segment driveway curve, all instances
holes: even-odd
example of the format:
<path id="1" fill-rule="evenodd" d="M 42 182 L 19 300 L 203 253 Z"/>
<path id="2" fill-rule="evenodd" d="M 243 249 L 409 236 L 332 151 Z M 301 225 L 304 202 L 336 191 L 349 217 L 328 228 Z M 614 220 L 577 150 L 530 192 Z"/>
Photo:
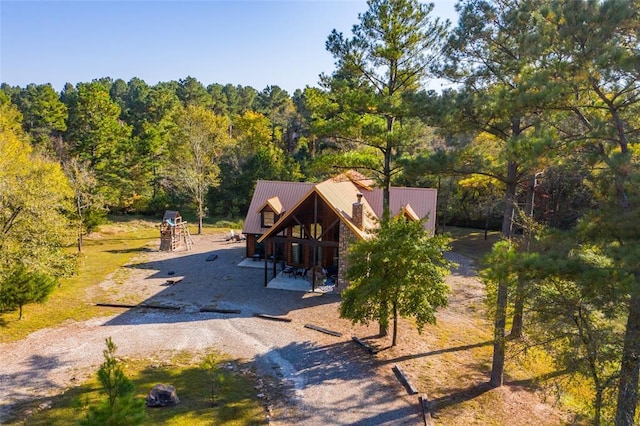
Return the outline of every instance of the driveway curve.
<path id="1" fill-rule="evenodd" d="M 94 373 L 101 362 L 105 339 L 110 336 L 118 347 L 118 356 L 155 359 L 166 352 L 186 351 L 200 354 L 212 349 L 254 364 L 261 375 L 273 376 L 283 383 L 289 395 L 279 417 L 271 418 L 271 424 L 303 423 L 310 425 L 407 425 L 422 424 L 416 397 L 408 395 L 390 370 L 382 370 L 372 357 L 352 341 L 353 328 L 337 315 L 339 296 L 268 289 L 264 287 L 264 269 L 237 267 L 244 256 L 242 244 L 225 242 L 222 235 L 194 237 L 194 250 L 187 252 L 158 252 L 154 241 L 147 251 L 126 267 L 125 283 L 106 280 L 100 287 L 116 297 L 131 297 L 148 304 L 179 307 L 179 311 L 142 308 L 115 310 L 113 315 L 41 330 L 20 341 L 0 345 L 0 424 L 16 403 L 53 396 L 81 382 Z M 303 327 L 307 323 L 345 331 L 342 337 L 329 336 Z M 292 322 L 277 322 L 255 317 L 255 312 L 286 317 Z M 241 314 L 222 314 L 199 311 L 205 307 L 239 310 Z M 95 289 L 86 296 L 95 304 L 97 295 L 106 293 Z M 167 286 L 167 279 L 182 280 L 177 284 Z M 213 262 L 206 260 L 212 253 L 218 256 Z"/>

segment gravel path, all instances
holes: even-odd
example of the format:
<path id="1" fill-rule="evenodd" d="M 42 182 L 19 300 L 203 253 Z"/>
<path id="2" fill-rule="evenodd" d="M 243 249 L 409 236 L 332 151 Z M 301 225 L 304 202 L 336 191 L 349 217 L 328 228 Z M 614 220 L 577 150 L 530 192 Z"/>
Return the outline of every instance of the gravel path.
<path id="1" fill-rule="evenodd" d="M 99 286 L 107 292 L 89 291 L 88 298 L 93 302 L 108 302 L 112 300 L 95 300 L 97 294 L 111 294 L 114 299 L 181 307 L 178 311 L 147 309 L 114 310 L 114 315 L 39 331 L 18 342 L 0 345 L 0 420 L 11 413 L 14 404 L 33 399 L 53 396 L 81 382 L 94 373 L 101 362 L 105 339 L 110 336 L 118 347 L 118 356 L 159 360 L 164 352 L 187 351 L 201 353 L 214 349 L 255 365 L 261 375 L 273 375 L 286 384 L 291 396 L 286 402 L 289 408 L 272 420 L 272 424 L 289 424 L 301 422 L 309 425 L 332 424 L 384 425 L 421 424 L 416 396 L 410 397 L 389 371 L 381 370 L 367 353 L 351 341 L 351 325 L 337 317 L 338 296 L 267 289 L 263 286 L 264 270 L 237 267 L 244 256 L 244 245 L 224 242 L 223 235 L 195 237 L 194 251 L 186 252 L 158 252 L 155 245 L 126 268 L 124 283 L 107 280 Z M 323 327 L 345 331 L 342 337 L 328 336 L 303 327 L 310 322 Z M 285 315 L 293 320 L 289 323 L 269 321 L 254 317 L 254 313 Z M 203 306 L 224 309 L 239 309 L 242 313 L 229 315 L 199 312 Z M 179 284 L 167 286 L 167 279 L 182 280 Z M 205 261 L 212 252 L 219 256 L 215 261 Z"/>

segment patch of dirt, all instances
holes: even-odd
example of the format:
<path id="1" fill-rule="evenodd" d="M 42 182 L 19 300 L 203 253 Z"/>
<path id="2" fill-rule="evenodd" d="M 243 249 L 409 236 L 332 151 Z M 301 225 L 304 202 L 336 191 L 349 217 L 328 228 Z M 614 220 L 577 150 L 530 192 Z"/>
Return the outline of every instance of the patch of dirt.
<path id="1" fill-rule="evenodd" d="M 0 418 L 8 414 L 13 404 L 58 394 L 93 374 L 100 363 L 105 337 L 112 337 L 121 356 L 154 359 L 164 351 L 201 353 L 213 349 L 254 365 L 270 402 L 264 406 L 272 424 L 422 424 L 416 395 L 409 395 L 391 370 L 394 365 L 400 366 L 421 394 L 427 394 L 437 424 L 458 425 L 476 424 L 552 425 L 565 423 L 562 412 L 542 402 L 535 388 L 513 383 L 496 390 L 486 387 L 491 359 L 491 323 L 486 320 L 483 285 L 476 279 L 472 263 L 461 255 L 449 254 L 459 265 L 446 280 L 451 287 L 450 306 L 437 314 L 438 324 L 427 326 L 420 335 L 411 320 L 400 320 L 398 346 L 389 349 L 390 337 L 377 338 L 377 324 L 355 325 L 339 317 L 340 296 L 264 289 L 264 270 L 237 267 L 244 258 L 244 244 L 225 241 L 225 234 L 194 236 L 193 251 L 159 252 L 159 241 L 151 243 L 146 251 L 96 288 L 87 290 L 87 298 L 94 303 L 144 303 L 149 305 L 180 308 L 176 311 L 150 308 L 114 309 L 113 315 L 40 331 L 21 341 L 0 345 L 0 357 L 3 361 Z M 373 356 L 352 341 L 352 336 L 358 336 L 381 351 Z M 312 324 L 342 333 L 340 338 L 305 328 L 304 324 Z M 254 317 L 254 312 L 290 318 L 289 324 Z M 200 313 L 202 307 L 239 310 L 241 314 Z M 212 252 L 219 256 L 215 261 L 205 261 Z"/>

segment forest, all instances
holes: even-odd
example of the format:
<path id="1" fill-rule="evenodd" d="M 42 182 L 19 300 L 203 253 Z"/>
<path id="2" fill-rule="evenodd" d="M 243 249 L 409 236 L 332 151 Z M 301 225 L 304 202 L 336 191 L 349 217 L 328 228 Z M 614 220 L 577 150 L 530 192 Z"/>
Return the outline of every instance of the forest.
<path id="1" fill-rule="evenodd" d="M 577 373 L 590 387 L 593 424 L 633 425 L 637 420 L 640 367 L 640 81 L 640 3 L 636 0 L 462 0 L 458 5 L 459 20 L 455 24 L 432 17 L 432 6 L 412 0 L 371 0 L 348 36 L 333 30 L 325 44 L 335 60 L 335 71 L 321 75 L 318 87 L 307 86 L 290 94 L 275 85 L 263 89 L 214 83 L 207 86 L 192 77 L 150 85 L 140 79 L 98 78 L 89 82 L 67 83 L 59 94 L 49 84 L 14 87 L 4 83 L 0 87 L 0 297 L 3 310 L 23 305 L 8 283 L 33 283 L 29 300 L 37 300 L 59 277 L 74 273 L 74 257 L 66 248 L 75 243 L 81 251 L 82 236 L 104 221 L 107 213 L 157 215 L 170 208 L 189 212 L 199 220 L 244 218 L 257 180 L 318 181 L 351 168 L 375 179 L 383 189 L 393 185 L 438 188 L 438 231 L 452 225 L 500 230 L 503 237 L 485 260 L 481 275 L 487 287 L 495 323 L 494 352 L 490 384 L 502 386 L 506 346 L 513 340 L 526 341 L 530 347 L 542 347 L 553 356 L 558 369 Z M 452 84 L 440 92 L 425 89 L 428 79 L 443 78 Z"/>

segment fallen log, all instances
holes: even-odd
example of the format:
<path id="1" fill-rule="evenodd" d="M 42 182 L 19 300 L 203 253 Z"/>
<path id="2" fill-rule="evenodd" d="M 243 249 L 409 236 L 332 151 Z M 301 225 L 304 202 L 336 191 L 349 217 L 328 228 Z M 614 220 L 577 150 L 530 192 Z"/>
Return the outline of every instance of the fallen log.
<path id="1" fill-rule="evenodd" d="M 403 384 L 406 388 L 409 394 L 412 395 L 416 394 L 419 392 L 417 390 L 405 374 L 401 368 L 396 364 L 395 366 L 394 364 L 393 370 L 396 374 L 399 379 Z"/>
<path id="2" fill-rule="evenodd" d="M 137 307 L 144 308 L 158 309 L 167 310 L 179 310 L 182 308 L 175 306 L 158 305 L 148 304 L 141 304 Z"/>
<path id="3" fill-rule="evenodd" d="M 419 398 L 419 402 L 422 414 L 424 426 L 434 426 L 434 424 L 430 413 L 428 401 L 427 396 L 426 394 L 422 394 Z"/>
<path id="4" fill-rule="evenodd" d="M 172 306 L 155 305 L 149 304 L 143 304 L 133 305 L 129 304 L 111 303 L 96 303 L 95 306 L 107 307 L 122 308 L 128 309 L 135 308 L 150 308 L 154 309 L 175 310 L 180 310 L 180 307 Z"/>
<path id="5" fill-rule="evenodd" d="M 353 335 L 352 340 L 356 342 L 361 346 L 366 349 L 369 353 L 374 354 L 375 354 L 379 351 L 367 343 L 355 336 L 354 337 Z"/>
<path id="6" fill-rule="evenodd" d="M 342 333 L 330 330 L 322 327 L 316 326 L 312 324 L 305 324 L 304 327 L 307 328 L 315 330 L 320 332 L 338 337 L 342 337 Z"/>
<path id="7" fill-rule="evenodd" d="M 233 314 L 240 314 L 242 310 L 232 309 L 226 309 L 210 308 L 204 307 L 200 309 L 200 312 L 210 312 L 214 313 Z"/>
<path id="8" fill-rule="evenodd" d="M 271 315 L 258 313 L 254 313 L 253 316 L 269 320 L 284 322 L 291 322 L 292 320 L 288 318 L 284 317 L 273 316 Z"/>
<path id="9" fill-rule="evenodd" d="M 137 305 L 121 304 L 115 303 L 96 303 L 95 306 L 105 307 L 124 308 L 135 308 L 139 306 Z"/>

